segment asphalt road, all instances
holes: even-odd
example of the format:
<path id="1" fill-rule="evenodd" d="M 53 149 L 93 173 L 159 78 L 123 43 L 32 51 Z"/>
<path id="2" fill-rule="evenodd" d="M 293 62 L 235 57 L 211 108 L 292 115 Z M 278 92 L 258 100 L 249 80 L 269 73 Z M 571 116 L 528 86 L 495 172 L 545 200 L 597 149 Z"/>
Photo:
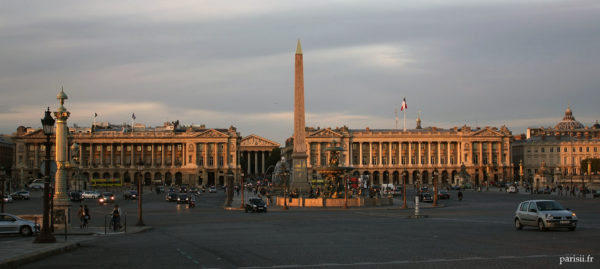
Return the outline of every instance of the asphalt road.
<path id="1" fill-rule="evenodd" d="M 144 196 L 144 222 L 155 229 L 144 233 L 102 237 L 86 243 L 77 250 L 23 266 L 22 268 L 282 268 L 474 268 L 597 268 L 598 261 L 587 263 L 560 263 L 561 258 L 584 255 L 600 259 L 600 229 L 599 200 L 557 199 L 565 206 L 576 212 L 581 221 L 575 232 L 561 230 L 542 232 L 530 227 L 520 231 L 514 229 L 512 220 L 516 206 L 523 200 L 549 197 L 501 193 L 494 191 L 480 193 L 467 191 L 462 202 L 456 201 L 456 192 L 451 192 L 452 200 L 441 201 L 446 207 L 421 210 L 429 217 L 420 219 L 408 218 L 413 212 L 395 207 L 389 208 L 331 209 L 327 210 L 293 209 L 287 211 L 271 210 L 267 213 L 245 213 L 241 211 L 226 211 L 222 209 L 223 192 L 212 194 L 204 193 L 199 196 L 197 207 L 192 209 L 164 201 L 164 195 L 148 194 Z M 91 209 L 93 227 L 103 224 L 102 215 L 110 213 L 110 206 L 100 206 L 86 200 Z M 20 215 L 41 205 L 39 198 L 28 201 L 18 201 L 7 207 Z M 130 225 L 135 222 L 136 201 L 121 201 L 118 203 L 128 212 Z"/>

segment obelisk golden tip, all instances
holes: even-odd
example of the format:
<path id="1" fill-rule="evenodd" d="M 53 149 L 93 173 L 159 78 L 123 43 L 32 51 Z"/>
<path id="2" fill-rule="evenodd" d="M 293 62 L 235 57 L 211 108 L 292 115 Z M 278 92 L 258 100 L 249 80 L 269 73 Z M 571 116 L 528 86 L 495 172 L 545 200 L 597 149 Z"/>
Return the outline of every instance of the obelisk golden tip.
<path id="1" fill-rule="evenodd" d="M 298 40 L 297 45 L 296 54 L 302 54 L 302 50 L 300 40 Z"/>

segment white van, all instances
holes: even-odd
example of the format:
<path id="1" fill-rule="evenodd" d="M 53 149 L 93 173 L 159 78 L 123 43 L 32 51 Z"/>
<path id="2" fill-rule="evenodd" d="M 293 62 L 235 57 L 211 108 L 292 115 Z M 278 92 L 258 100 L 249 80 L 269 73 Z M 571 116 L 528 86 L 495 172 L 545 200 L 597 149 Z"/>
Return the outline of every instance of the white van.
<path id="1" fill-rule="evenodd" d="M 31 183 L 26 186 L 31 189 L 37 189 L 42 190 L 44 187 L 44 180 L 42 179 L 36 179 L 31 182 Z"/>

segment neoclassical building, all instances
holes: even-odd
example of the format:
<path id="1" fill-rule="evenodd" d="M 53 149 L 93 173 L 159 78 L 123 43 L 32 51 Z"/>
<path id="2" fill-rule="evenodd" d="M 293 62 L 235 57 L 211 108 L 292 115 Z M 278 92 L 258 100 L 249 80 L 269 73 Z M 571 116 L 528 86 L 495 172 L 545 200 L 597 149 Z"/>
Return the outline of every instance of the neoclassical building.
<path id="1" fill-rule="evenodd" d="M 523 139 L 517 140 L 513 143 L 513 164 L 517 169 L 521 160 L 523 164 L 524 176 L 526 180 L 532 181 L 535 176 L 539 174 L 541 168 L 544 167 L 545 183 L 558 183 L 565 180 L 569 182 L 574 180 L 577 182 L 581 181 L 581 177 L 587 173 L 587 167 L 581 167 L 581 161 L 590 158 L 600 158 L 600 124 L 596 123 L 590 126 L 585 126 L 574 118 L 572 110 L 568 107 L 562 120 L 553 127 L 541 128 L 528 128 L 526 135 Z"/>
<path id="2" fill-rule="evenodd" d="M 85 189 L 92 179 L 120 179 L 125 183 L 132 183 L 141 177 L 145 185 L 156 184 L 182 184 L 223 185 L 227 176 L 233 176 L 236 181 L 241 171 L 239 159 L 239 151 L 242 138 L 234 126 L 227 129 L 207 128 L 203 125 L 199 126 L 179 126 L 177 121 L 160 127 L 150 128 L 137 124 L 133 131 L 127 126 L 104 124 L 95 124 L 93 129 L 74 127 L 69 129 L 68 141 L 71 146 L 76 143 L 79 145 L 79 152 L 70 152 L 70 159 L 78 162 L 68 171 L 71 188 Z M 26 183 L 29 179 L 40 177 L 40 166 L 45 155 L 45 137 L 40 129 L 19 127 L 13 138 L 16 148 L 16 161 L 13 166 L 13 174 L 21 185 Z M 54 159 L 54 146 L 51 155 Z"/>
<path id="3" fill-rule="evenodd" d="M 270 172 L 273 172 L 272 167 L 270 168 L 266 166 L 266 162 L 274 148 L 280 148 L 280 144 L 254 134 L 242 138 L 240 145 L 240 160 L 246 162 L 244 174 L 245 177 L 262 176 Z"/>
<path id="4" fill-rule="evenodd" d="M 487 182 L 508 181 L 514 176 L 510 156 L 512 133 L 504 126 L 500 128 L 490 127 L 472 129 L 468 126 L 445 129 L 433 127 L 421 128 L 419 118 L 416 129 L 398 130 L 350 129 L 346 127 L 332 129 L 306 128 L 306 140 L 308 151 L 308 169 L 313 178 L 318 177 L 315 168 L 326 166 L 330 154 L 326 149 L 334 139 L 346 150 L 340 154 L 340 164 L 352 167 L 354 176 L 365 175 L 371 184 L 402 184 L 401 177 L 409 184 L 413 184 L 418 181 L 423 184 L 433 184 L 432 176 L 436 170 L 438 183 L 459 184 L 458 177 L 463 163 L 473 185 Z M 289 159 L 291 138 L 286 141 L 285 156 Z"/>

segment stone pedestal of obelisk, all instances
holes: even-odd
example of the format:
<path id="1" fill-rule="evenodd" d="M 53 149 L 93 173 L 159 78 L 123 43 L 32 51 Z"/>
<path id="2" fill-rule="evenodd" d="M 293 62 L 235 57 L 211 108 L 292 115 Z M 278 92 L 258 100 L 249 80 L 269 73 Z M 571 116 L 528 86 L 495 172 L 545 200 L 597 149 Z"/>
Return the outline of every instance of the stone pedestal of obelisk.
<path id="1" fill-rule="evenodd" d="M 310 185 L 308 181 L 307 170 L 307 148 L 305 138 L 305 116 L 304 93 L 303 62 L 303 56 L 300 41 L 298 40 L 296 53 L 295 56 L 295 80 L 294 103 L 294 129 L 293 142 L 292 165 L 293 173 L 290 185 L 290 191 L 298 190 L 301 193 L 306 193 L 310 190 Z"/>
<path id="2" fill-rule="evenodd" d="M 56 119 L 56 140 L 55 149 L 57 169 L 55 177 L 55 189 L 53 215 L 55 227 L 59 229 L 70 229 L 70 217 L 71 203 L 67 191 L 67 166 L 69 165 L 68 158 L 68 138 L 67 120 L 71 113 L 64 107 L 64 101 L 67 97 L 63 90 L 56 96 L 60 102 L 60 106 L 54 114 Z"/>

